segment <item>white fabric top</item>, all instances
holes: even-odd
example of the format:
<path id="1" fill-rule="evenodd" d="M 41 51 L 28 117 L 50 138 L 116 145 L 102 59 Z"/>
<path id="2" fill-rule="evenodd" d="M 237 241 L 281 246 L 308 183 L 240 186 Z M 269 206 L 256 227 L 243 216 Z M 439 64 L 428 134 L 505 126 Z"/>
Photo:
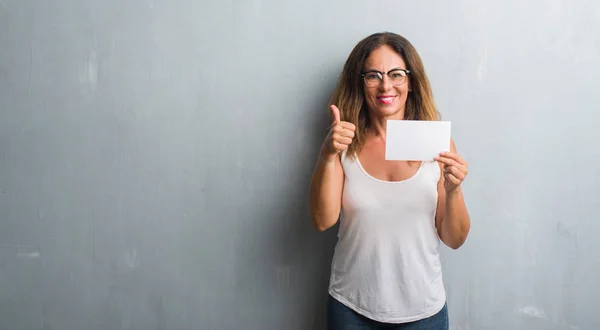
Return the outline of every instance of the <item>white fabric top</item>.
<path id="1" fill-rule="evenodd" d="M 357 157 L 353 161 L 342 153 L 342 161 L 345 177 L 339 232 L 331 269 L 329 294 L 356 312 L 376 321 L 390 323 L 403 323 L 422 319 L 434 315 L 442 309 L 446 301 L 439 251 L 440 240 L 435 225 L 435 216 L 437 205 L 437 185 L 440 178 L 440 168 L 437 162 L 423 162 L 415 175 L 406 180 L 393 182 L 380 180 L 369 175 L 361 165 Z"/>

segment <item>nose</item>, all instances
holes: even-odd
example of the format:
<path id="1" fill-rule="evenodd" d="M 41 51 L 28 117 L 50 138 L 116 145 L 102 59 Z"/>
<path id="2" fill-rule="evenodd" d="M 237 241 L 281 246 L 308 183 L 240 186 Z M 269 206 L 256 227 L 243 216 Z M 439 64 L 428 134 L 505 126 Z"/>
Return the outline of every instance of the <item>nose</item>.
<path id="1" fill-rule="evenodd" d="M 382 91 L 387 91 L 392 85 L 387 74 L 384 74 L 381 81 L 380 80 L 379 89 Z"/>

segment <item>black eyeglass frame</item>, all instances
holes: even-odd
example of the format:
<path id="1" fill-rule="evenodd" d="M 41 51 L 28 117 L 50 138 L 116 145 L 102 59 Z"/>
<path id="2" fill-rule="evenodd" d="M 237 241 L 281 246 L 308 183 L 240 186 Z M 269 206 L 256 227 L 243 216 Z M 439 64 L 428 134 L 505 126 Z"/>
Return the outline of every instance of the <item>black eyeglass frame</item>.
<path id="1" fill-rule="evenodd" d="M 395 68 L 385 72 L 378 71 L 376 70 L 372 70 L 366 71 L 361 73 L 361 78 L 362 76 L 364 82 L 368 85 L 366 81 L 364 79 L 366 74 L 371 73 L 377 73 L 379 77 L 379 85 L 383 80 L 383 75 L 387 75 L 389 79 L 390 78 L 389 74 L 397 71 L 401 71 L 405 73 L 404 77 L 408 77 L 408 76 L 411 72 L 410 70 L 406 69 L 399 68 Z M 406 79 L 400 84 L 394 86 L 399 86 L 405 83 Z"/>

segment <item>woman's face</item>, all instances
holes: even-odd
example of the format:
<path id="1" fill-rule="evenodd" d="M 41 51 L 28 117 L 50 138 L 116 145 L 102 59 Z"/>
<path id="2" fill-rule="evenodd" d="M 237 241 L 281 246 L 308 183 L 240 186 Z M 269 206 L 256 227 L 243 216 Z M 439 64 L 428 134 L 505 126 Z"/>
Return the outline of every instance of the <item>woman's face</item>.
<path id="1" fill-rule="evenodd" d="M 400 70 L 406 70 L 406 65 L 401 56 L 397 53 L 388 45 L 384 45 L 374 50 L 366 60 L 364 64 L 363 71 L 366 75 L 363 79 L 365 98 L 370 114 L 376 116 L 391 119 L 404 119 L 404 111 L 408 93 L 410 87 L 408 76 L 402 77 L 405 73 Z M 381 75 L 376 72 L 377 70 Z"/>

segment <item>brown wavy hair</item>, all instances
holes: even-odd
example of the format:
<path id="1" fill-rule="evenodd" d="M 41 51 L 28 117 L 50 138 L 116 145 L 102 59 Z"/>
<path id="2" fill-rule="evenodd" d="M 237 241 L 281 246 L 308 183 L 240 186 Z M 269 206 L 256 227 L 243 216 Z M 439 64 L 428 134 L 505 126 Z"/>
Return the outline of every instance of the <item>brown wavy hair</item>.
<path id="1" fill-rule="evenodd" d="M 347 155 L 352 158 L 362 150 L 365 142 L 365 130 L 370 127 L 370 121 L 364 95 L 364 83 L 361 73 L 365 62 L 371 52 L 383 45 L 388 45 L 401 56 L 410 72 L 408 77 L 412 91 L 408 92 L 404 116 L 404 120 L 440 120 L 440 115 L 434 102 L 432 90 L 421 59 L 417 51 L 407 39 L 397 34 L 389 32 L 380 32 L 371 35 L 360 41 L 354 48 L 346 61 L 336 87 L 330 101 L 340 109 L 340 120 L 353 123 L 356 127 L 355 136 L 347 151 Z"/>

